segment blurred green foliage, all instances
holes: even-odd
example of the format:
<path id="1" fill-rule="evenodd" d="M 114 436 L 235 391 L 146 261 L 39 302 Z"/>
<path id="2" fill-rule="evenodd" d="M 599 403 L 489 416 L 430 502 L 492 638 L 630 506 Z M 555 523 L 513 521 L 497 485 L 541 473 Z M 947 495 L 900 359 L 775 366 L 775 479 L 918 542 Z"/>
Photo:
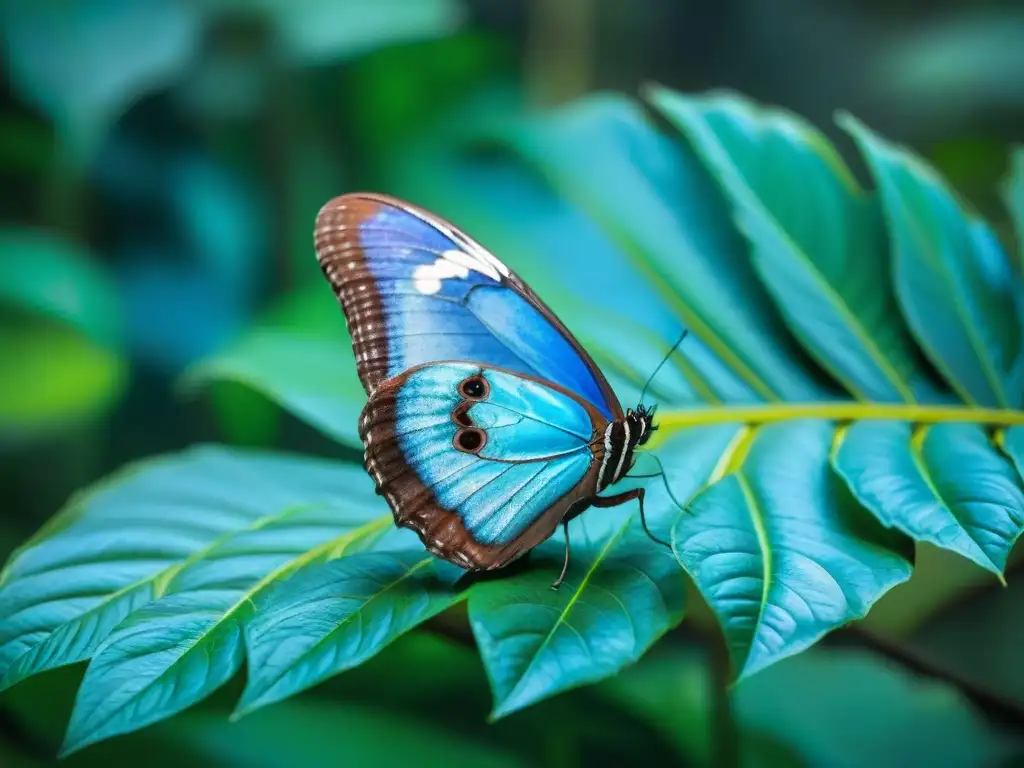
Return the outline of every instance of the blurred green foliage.
<path id="1" fill-rule="evenodd" d="M 4 78 L 0 119 L 0 556 L 20 545 L 72 492 L 128 461 L 207 440 L 352 457 L 291 415 L 338 395 L 334 382 L 351 361 L 332 358 L 341 313 L 324 300 L 311 248 L 312 219 L 328 197 L 362 188 L 403 194 L 489 233 L 489 241 L 542 266 L 551 253 L 609 249 L 607 239 L 579 224 L 580 212 L 547 186 L 556 175 L 615 161 L 607 153 L 530 145 L 531 135 L 508 139 L 516 152 L 547 158 L 526 174 L 501 159 L 508 145 L 461 154 L 460 138 L 549 105 L 552 82 L 635 93 L 649 79 L 686 91 L 727 86 L 805 115 L 833 140 L 861 182 L 872 184 L 851 140 L 830 122 L 835 109 L 847 110 L 887 137 L 914 145 L 985 217 L 1019 262 L 1024 254 L 1024 149 L 1008 160 L 1006 145 L 1024 136 L 1022 8 L 1015 2 L 988 3 L 977 12 L 954 3 L 783 2 L 646 0 L 630 4 L 579 0 L 552 14 L 556 0 L 514 4 L 490 0 L 89 0 L 0 0 Z M 724 708 L 700 639 L 683 632 L 619 676 L 485 725 L 491 695 L 479 659 L 463 643 L 421 631 L 404 637 L 373 660 L 302 695 L 229 724 L 227 719 L 242 690 L 240 675 L 192 711 L 72 755 L 70 766 L 135 761 L 250 766 L 441 763 L 572 766 L 603 759 L 686 765 L 727 764 L 721 742 L 733 742 L 745 765 L 998 765 L 1020 751 L 1011 730 L 968 703 L 950 686 L 920 679 L 872 654 L 822 647 L 779 664 L 735 688 Z M 1022 590 L 989 591 L 984 570 L 921 547 L 914 579 L 883 597 L 868 623 L 1024 707 L 1024 681 L 1015 672 Z M 0 694 L 0 763 L 15 766 L 49 765 L 57 751 L 83 669 L 79 665 L 46 673 Z M 643 204 L 609 178 L 582 191 L 603 221 L 633 220 Z M 304 387 L 282 410 L 257 393 L 283 391 L 262 377 L 318 355 L 323 368 L 303 370 Z M 571 276 L 553 265 L 523 273 L 546 296 L 558 296 Z M 352 432 L 354 413 L 336 412 L 338 434 Z M 638 350 L 637 367 L 648 371 L 652 350 Z M 665 231 L 652 231 L 651 242 L 667 249 Z M 537 40 L 573 41 L 558 50 Z"/>

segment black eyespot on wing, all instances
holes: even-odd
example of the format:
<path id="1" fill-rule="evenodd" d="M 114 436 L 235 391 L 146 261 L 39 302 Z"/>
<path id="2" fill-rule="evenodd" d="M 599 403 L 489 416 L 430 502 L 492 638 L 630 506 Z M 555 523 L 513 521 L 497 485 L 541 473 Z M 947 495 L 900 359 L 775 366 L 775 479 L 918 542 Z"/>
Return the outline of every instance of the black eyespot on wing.
<path id="1" fill-rule="evenodd" d="M 467 378 L 460 383 L 459 387 L 459 391 L 462 396 L 471 400 L 481 400 L 486 398 L 489 393 L 489 385 L 484 377 L 476 375 Z"/>
<path id="2" fill-rule="evenodd" d="M 472 419 L 469 413 L 469 408 L 467 403 L 463 403 L 455 407 L 452 413 L 452 420 L 457 424 L 464 427 L 474 427 Z"/>
<path id="3" fill-rule="evenodd" d="M 486 433 L 479 429 L 475 428 L 468 428 L 457 431 L 454 440 L 454 445 L 458 450 L 469 453 L 476 453 L 486 444 Z"/>

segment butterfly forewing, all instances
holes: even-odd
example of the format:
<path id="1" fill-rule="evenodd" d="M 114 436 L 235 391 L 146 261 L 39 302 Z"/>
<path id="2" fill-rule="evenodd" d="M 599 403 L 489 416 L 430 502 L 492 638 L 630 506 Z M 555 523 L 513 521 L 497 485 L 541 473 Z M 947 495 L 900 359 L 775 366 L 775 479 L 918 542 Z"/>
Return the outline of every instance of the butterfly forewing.
<path id="1" fill-rule="evenodd" d="M 384 381 L 420 364 L 445 360 L 475 361 L 552 382 L 572 391 L 595 406 L 606 419 L 622 418 L 621 408 L 605 378 L 574 337 L 522 280 L 479 244 L 448 223 L 406 203 L 380 195 L 350 194 L 334 199 L 319 212 L 314 238 L 319 262 L 341 303 L 348 325 L 360 378 L 369 395 Z"/>

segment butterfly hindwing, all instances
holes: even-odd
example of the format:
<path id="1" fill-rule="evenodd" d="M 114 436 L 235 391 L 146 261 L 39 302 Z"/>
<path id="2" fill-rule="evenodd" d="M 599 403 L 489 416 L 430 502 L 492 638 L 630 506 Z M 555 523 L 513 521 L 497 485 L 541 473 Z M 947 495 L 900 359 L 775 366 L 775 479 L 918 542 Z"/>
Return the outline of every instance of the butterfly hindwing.
<path id="1" fill-rule="evenodd" d="M 397 523 L 415 529 L 427 547 L 436 554 L 468 568 L 498 568 L 547 538 L 574 503 L 594 495 L 602 445 L 594 436 L 602 432 L 606 423 L 594 407 L 555 386 L 477 363 L 445 362 L 422 365 L 384 382 L 370 397 L 360 422 L 367 469 L 394 510 Z"/>
<path id="2" fill-rule="evenodd" d="M 621 409 L 607 381 L 574 337 L 524 282 L 484 248 L 450 224 L 411 205 L 381 195 L 351 194 L 336 198 L 323 207 L 317 219 L 315 242 L 320 265 L 342 304 L 352 340 L 359 376 L 369 395 L 383 382 L 419 365 L 447 360 L 467 360 L 548 381 L 573 392 L 596 408 L 605 419 L 621 418 Z"/>

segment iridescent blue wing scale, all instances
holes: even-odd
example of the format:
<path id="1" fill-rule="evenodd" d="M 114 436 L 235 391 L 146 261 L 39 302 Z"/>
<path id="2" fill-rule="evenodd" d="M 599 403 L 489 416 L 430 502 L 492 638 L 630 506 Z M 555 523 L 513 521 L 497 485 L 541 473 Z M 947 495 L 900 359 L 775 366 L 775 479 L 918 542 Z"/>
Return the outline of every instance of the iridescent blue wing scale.
<path id="1" fill-rule="evenodd" d="M 622 410 L 610 386 L 588 354 L 554 314 L 518 276 L 475 241 L 449 223 L 410 204 L 382 195 L 349 193 L 325 204 L 316 221 L 315 242 L 320 266 L 339 299 L 346 318 L 361 381 L 370 396 L 382 382 L 420 364 L 447 360 L 470 361 L 500 368 L 559 385 L 590 403 L 607 421 L 622 418 Z"/>
<path id="2" fill-rule="evenodd" d="M 596 494 L 597 468 L 604 451 L 595 424 L 606 424 L 591 404 L 562 388 L 508 371 L 468 362 L 449 361 L 422 365 L 383 381 L 370 397 L 360 420 L 360 433 L 365 445 L 365 466 L 394 511 L 397 524 L 415 529 L 429 550 L 468 569 L 500 568 L 548 537 L 573 505 Z"/>

